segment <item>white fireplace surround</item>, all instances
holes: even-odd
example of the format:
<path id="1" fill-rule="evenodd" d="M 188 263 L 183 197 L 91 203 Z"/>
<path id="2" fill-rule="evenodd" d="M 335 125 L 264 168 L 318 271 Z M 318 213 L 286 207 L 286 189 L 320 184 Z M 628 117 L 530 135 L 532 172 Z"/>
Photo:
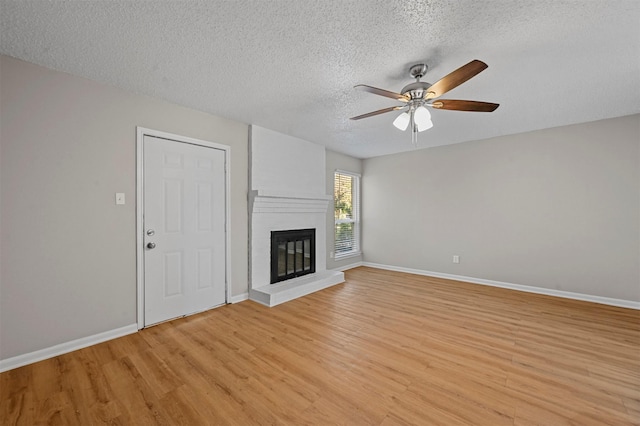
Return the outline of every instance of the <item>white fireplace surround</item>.
<path id="1" fill-rule="evenodd" d="M 326 213 L 331 197 L 324 195 L 300 195 L 251 191 L 250 204 L 252 213 L 251 242 L 250 299 L 272 307 L 276 305 L 344 281 L 343 272 L 326 271 Z M 316 228 L 316 273 L 270 285 L 270 266 L 271 231 Z"/>
<path id="2" fill-rule="evenodd" d="M 250 170 L 251 190 L 249 194 L 250 234 L 250 278 L 249 299 L 266 305 L 273 306 L 345 281 L 343 272 L 326 270 L 326 215 L 332 197 L 324 193 L 325 181 L 324 147 L 252 125 L 250 141 L 251 166 Z M 316 228 L 316 272 L 311 274 L 270 285 L 270 267 L 271 231 L 294 230 Z"/>

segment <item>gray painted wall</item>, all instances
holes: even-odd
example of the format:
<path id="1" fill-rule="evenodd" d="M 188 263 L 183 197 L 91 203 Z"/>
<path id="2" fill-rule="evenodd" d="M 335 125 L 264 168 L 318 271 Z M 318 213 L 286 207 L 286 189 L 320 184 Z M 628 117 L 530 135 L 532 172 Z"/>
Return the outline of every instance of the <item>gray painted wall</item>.
<path id="1" fill-rule="evenodd" d="M 640 301 L 640 114 L 617 118 L 410 152 L 364 160 L 363 189 L 364 261 L 370 262 L 633 301 Z M 460 264 L 452 264 L 452 255 L 460 255 Z"/>
<path id="2" fill-rule="evenodd" d="M 334 174 L 336 170 L 342 170 L 362 174 L 362 160 L 346 155 L 329 150 L 326 150 L 326 190 L 328 195 L 333 195 L 334 189 Z M 335 238 L 334 229 L 335 220 L 333 203 L 330 203 L 327 213 L 327 252 L 326 256 L 327 260 L 327 269 L 339 269 L 345 266 L 363 261 L 362 255 L 344 258 L 337 261 L 329 255 L 334 251 Z"/>
<path id="3" fill-rule="evenodd" d="M 0 226 L 1 237 L 0 306 L 0 358 L 4 359 L 136 323 L 136 256 L 135 215 L 136 125 L 215 142 L 231 146 L 231 212 L 232 294 L 237 295 L 247 292 L 247 154 L 248 126 L 154 99 L 129 93 L 80 78 L 57 72 L 4 56 L 0 56 L 1 169 Z M 115 206 L 114 192 L 126 193 L 126 206 Z"/>
<path id="4" fill-rule="evenodd" d="M 231 145 L 231 184 L 232 296 L 247 292 L 247 223 L 248 129 L 246 125 L 99 84 L 0 55 L 0 360 L 128 325 L 136 322 L 135 244 L 135 128 L 140 126 Z M 363 160 L 326 151 L 327 193 L 333 194 L 333 171 L 339 169 L 363 173 L 363 249 L 365 261 L 629 300 L 640 301 L 640 115 L 601 121 Z M 359 256 L 336 262 L 327 255 L 328 270 L 364 260 Z M 126 193 L 127 205 L 114 205 L 114 192 Z M 333 232 L 327 232 L 327 253 L 333 250 Z M 333 229 L 333 208 L 327 214 L 328 229 Z M 451 264 L 453 254 L 461 255 L 461 264 Z"/>

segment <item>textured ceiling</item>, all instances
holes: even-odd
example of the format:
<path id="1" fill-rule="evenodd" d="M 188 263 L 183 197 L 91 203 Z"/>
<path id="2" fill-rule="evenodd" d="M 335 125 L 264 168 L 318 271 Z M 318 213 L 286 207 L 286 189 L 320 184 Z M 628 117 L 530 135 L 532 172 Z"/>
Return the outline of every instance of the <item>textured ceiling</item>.
<path id="1" fill-rule="evenodd" d="M 493 114 L 432 110 L 434 128 L 420 134 L 419 147 L 429 147 L 631 114 L 640 112 L 640 1 L 605 0 L 566 1 L 560 0 L 515 1 L 443 0 L 334 0 L 132 1 L 0 1 L 0 53 L 249 124 L 255 124 L 326 146 L 333 150 L 364 158 L 412 149 L 409 133 L 397 130 L 391 124 L 398 112 L 352 122 L 349 117 L 396 104 L 393 100 L 354 90 L 354 84 L 366 84 L 398 92 L 409 81 L 408 66 L 421 61 L 430 67 L 424 80 L 432 83 L 472 59 L 484 60 L 490 68 L 447 94 L 443 98 L 481 100 L 502 104 Z"/>

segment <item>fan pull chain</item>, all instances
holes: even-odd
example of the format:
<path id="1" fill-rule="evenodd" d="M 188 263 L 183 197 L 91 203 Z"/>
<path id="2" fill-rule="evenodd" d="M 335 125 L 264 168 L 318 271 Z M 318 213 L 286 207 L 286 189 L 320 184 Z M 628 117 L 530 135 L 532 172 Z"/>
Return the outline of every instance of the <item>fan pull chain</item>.
<path id="1" fill-rule="evenodd" d="M 410 120 L 411 136 L 411 142 L 414 148 L 417 148 L 418 140 L 418 128 L 416 122 L 415 124 L 414 115 L 415 110 L 412 107 L 411 112 Z"/>
<path id="2" fill-rule="evenodd" d="M 418 146 L 418 129 L 416 124 L 415 126 L 415 122 L 412 127 L 412 131 L 411 142 L 414 148 L 417 148 Z"/>

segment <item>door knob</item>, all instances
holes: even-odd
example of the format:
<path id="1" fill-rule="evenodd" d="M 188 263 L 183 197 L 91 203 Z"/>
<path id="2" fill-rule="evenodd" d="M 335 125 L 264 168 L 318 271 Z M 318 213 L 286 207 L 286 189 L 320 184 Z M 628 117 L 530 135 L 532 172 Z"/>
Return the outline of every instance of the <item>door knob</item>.
<path id="1" fill-rule="evenodd" d="M 150 242 L 147 244 L 147 248 L 152 249 L 154 249 L 156 246 L 156 244 L 152 242 Z"/>

